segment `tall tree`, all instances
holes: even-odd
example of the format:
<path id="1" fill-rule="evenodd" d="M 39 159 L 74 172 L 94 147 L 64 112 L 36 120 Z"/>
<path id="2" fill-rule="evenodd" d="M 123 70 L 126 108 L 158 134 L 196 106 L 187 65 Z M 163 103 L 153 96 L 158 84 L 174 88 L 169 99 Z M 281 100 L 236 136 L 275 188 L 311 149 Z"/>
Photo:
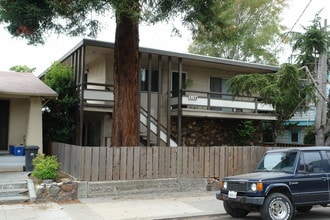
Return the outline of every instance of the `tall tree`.
<path id="1" fill-rule="evenodd" d="M 114 63 L 114 118 L 112 138 L 112 145 L 117 146 L 134 146 L 138 145 L 138 130 L 139 124 L 138 105 L 138 55 L 139 33 L 138 25 L 140 21 L 155 22 L 170 19 L 174 17 L 181 16 L 182 22 L 195 32 L 200 28 L 207 31 L 215 27 L 225 27 L 225 23 L 226 17 L 221 17 L 214 13 L 214 10 L 221 10 L 231 5 L 231 0 L 74 0 L 61 0 L 57 1 L 47 0 L 0 0 L 0 21 L 8 24 L 7 29 L 13 36 L 27 38 L 30 44 L 43 43 L 45 34 L 50 30 L 60 33 L 66 33 L 73 36 L 84 33 L 90 36 L 96 36 L 100 26 L 97 15 L 103 15 L 110 11 L 114 12 L 116 19 L 115 50 Z"/>
<path id="2" fill-rule="evenodd" d="M 11 67 L 9 70 L 11 71 L 18 72 L 33 73 L 36 69 L 35 67 L 31 68 L 27 67 L 29 66 L 23 65 L 18 65 Z"/>
<path id="3" fill-rule="evenodd" d="M 329 57 L 330 57 L 328 53 L 330 44 L 330 34 L 327 30 L 327 23 L 325 22 L 323 29 L 321 26 L 321 19 L 317 13 L 311 26 L 304 27 L 305 33 L 293 33 L 293 42 L 294 40 L 293 50 L 298 52 L 297 59 L 296 60 L 299 66 L 307 68 L 308 73 L 310 70 L 310 78 L 313 80 L 316 91 L 317 98 L 316 107 L 315 138 L 316 145 L 330 145 L 330 121 L 328 117 L 328 113 L 329 111 L 327 103 L 329 103 L 329 99 L 327 95 L 328 75 L 329 70 L 327 65 Z"/>
<path id="4" fill-rule="evenodd" d="M 225 58 L 253 62 L 271 64 L 277 64 L 276 53 L 278 43 L 281 38 L 281 32 L 286 28 L 278 24 L 281 22 L 280 15 L 286 4 L 287 0 L 251 0 L 247 1 L 237 0 L 233 0 L 233 6 L 226 11 L 221 10 L 216 12 L 218 16 L 227 16 L 230 20 L 227 29 L 215 28 L 209 32 L 202 31 L 198 32 L 193 42 L 189 48 L 189 52 L 208 55 Z"/>

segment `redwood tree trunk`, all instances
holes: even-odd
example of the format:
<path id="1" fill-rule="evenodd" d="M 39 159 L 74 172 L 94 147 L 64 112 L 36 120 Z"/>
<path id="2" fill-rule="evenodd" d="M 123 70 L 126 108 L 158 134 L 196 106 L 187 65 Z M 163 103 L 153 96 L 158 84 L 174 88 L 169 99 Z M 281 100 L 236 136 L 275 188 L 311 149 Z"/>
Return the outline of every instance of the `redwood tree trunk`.
<path id="1" fill-rule="evenodd" d="M 117 17 L 117 22 L 115 39 L 114 60 L 114 100 L 113 119 L 112 142 L 112 146 L 138 146 L 138 129 L 139 125 L 138 104 L 138 70 L 139 38 L 138 23 L 139 22 L 124 14 L 122 14 Z"/>

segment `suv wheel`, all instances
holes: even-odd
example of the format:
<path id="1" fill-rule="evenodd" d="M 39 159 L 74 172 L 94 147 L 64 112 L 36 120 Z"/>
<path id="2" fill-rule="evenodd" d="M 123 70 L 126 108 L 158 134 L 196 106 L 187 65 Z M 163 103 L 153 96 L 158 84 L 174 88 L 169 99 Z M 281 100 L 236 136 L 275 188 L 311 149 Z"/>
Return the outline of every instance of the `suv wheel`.
<path id="1" fill-rule="evenodd" d="M 268 195 L 265 200 L 263 206 L 262 206 L 260 211 L 261 213 L 262 219 L 267 220 L 288 220 L 292 219 L 294 211 L 293 208 L 292 204 L 288 197 L 283 194 L 279 193 L 273 193 L 269 195 Z"/>
<path id="2" fill-rule="evenodd" d="M 231 206 L 230 202 L 226 201 L 224 201 L 223 204 L 224 208 L 227 213 L 233 217 L 244 217 L 250 212 L 244 209 L 238 208 Z"/>

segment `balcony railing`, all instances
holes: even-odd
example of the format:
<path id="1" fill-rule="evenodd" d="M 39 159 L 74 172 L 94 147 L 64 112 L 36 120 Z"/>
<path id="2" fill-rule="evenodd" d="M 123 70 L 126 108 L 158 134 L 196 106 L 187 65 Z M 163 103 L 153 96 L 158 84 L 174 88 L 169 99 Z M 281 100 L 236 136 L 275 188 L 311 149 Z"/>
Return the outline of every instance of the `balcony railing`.
<path id="1" fill-rule="evenodd" d="M 234 112 L 251 113 L 256 114 L 261 113 L 265 114 L 274 112 L 273 105 L 262 102 L 262 98 L 258 97 L 254 97 L 234 96 L 232 94 L 211 92 L 207 92 L 191 90 L 182 90 L 182 98 L 180 101 L 179 97 L 175 97 L 171 98 L 171 103 L 172 109 L 178 109 L 178 105 L 181 104 L 182 110 L 187 109 L 205 110 L 227 112 Z"/>
<path id="2" fill-rule="evenodd" d="M 113 85 L 100 83 L 83 83 L 82 86 L 83 87 L 81 91 L 82 91 L 81 96 L 83 101 L 83 105 L 86 106 L 92 106 L 109 107 L 113 107 L 114 94 L 113 93 Z"/>
<path id="3" fill-rule="evenodd" d="M 207 110 L 215 112 L 231 112 L 251 114 L 272 114 L 274 111 L 273 105 L 262 102 L 262 98 L 258 97 L 234 96 L 232 94 L 212 92 L 208 92 L 192 90 L 182 90 L 182 98 L 180 101 L 178 97 L 171 97 L 170 103 L 172 110 L 177 110 L 179 105 L 181 105 L 181 110 L 189 109 L 202 110 Z M 113 91 L 113 85 L 108 84 L 96 83 L 84 83 L 82 85 L 83 89 L 81 94 L 84 106 L 103 107 L 113 107 L 113 102 L 114 98 Z"/>

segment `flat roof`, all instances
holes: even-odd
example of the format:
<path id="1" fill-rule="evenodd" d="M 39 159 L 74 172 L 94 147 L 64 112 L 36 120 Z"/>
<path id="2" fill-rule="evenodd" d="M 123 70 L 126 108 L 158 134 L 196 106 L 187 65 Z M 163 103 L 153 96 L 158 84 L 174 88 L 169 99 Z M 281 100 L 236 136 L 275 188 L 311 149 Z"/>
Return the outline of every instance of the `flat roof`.
<path id="1" fill-rule="evenodd" d="M 172 57 L 176 57 L 184 59 L 191 60 L 206 62 L 231 66 L 235 66 L 245 68 L 256 69 L 261 70 L 264 72 L 276 72 L 281 68 L 278 66 L 274 66 L 262 64 L 245 62 L 241 61 L 215 57 L 195 54 L 185 53 L 174 52 L 162 50 L 147 48 L 143 47 L 139 47 L 139 52 L 143 53 L 147 53 Z M 110 42 L 103 41 L 91 39 L 83 39 L 77 44 L 63 56 L 58 61 L 63 61 L 72 55 L 75 51 L 84 46 L 93 46 L 97 47 L 104 48 L 114 49 L 115 45 L 114 43 Z M 39 75 L 39 78 L 43 76 L 46 71 Z"/>

